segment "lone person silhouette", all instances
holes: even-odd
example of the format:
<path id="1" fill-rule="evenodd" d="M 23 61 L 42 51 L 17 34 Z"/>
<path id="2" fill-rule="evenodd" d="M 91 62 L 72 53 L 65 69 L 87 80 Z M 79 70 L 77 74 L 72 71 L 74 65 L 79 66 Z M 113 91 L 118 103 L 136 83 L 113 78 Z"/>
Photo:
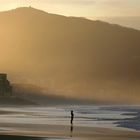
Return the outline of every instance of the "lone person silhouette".
<path id="1" fill-rule="evenodd" d="M 71 124 L 73 124 L 74 114 L 72 109 L 71 112 Z"/>

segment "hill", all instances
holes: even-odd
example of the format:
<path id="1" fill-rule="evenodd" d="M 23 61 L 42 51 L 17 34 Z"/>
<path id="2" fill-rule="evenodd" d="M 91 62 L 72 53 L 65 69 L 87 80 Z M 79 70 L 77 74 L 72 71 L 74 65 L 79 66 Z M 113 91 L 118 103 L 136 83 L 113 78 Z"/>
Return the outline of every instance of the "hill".
<path id="1" fill-rule="evenodd" d="M 135 103 L 139 103 L 140 99 L 139 91 L 140 91 L 139 85 L 140 77 L 140 31 L 115 25 L 100 21 L 95 21 L 84 19 L 85 18 L 67 17 L 48 13 L 32 8 L 28 8 L 18 8 L 13 10 L 0 13 L 0 62 L 1 71 L 9 73 L 13 82 L 30 83 L 43 86 L 52 90 L 55 94 L 67 96 L 67 97 L 86 98 L 96 100 L 121 102 L 126 101 Z"/>

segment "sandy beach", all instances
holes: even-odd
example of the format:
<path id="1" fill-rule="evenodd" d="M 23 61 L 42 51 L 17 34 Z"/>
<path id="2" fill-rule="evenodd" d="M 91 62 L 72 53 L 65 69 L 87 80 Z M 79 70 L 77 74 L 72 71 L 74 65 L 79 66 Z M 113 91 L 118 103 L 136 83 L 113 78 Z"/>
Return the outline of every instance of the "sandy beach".
<path id="1" fill-rule="evenodd" d="M 1 132 L 0 140 L 1 139 L 9 140 L 13 139 L 15 140 L 15 138 L 18 139 L 28 140 L 32 140 L 36 139 L 36 140 L 55 139 L 70 139 L 75 140 L 79 139 L 86 140 L 139 140 L 140 138 L 140 133 L 137 131 L 135 131 L 127 129 L 122 130 L 116 129 L 99 128 L 81 127 L 75 127 L 71 128 L 71 126 L 57 125 L 33 125 L 35 124 L 29 125 L 30 124 L 23 125 L 17 124 L 0 124 L 1 126 L 10 130 L 10 128 L 15 131 L 11 131 Z"/>

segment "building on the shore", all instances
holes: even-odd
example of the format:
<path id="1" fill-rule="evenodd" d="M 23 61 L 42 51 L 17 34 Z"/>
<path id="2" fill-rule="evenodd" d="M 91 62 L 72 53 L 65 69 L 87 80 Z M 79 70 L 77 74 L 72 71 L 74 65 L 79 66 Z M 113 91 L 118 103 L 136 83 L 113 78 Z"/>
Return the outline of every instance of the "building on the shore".
<path id="1" fill-rule="evenodd" d="M 12 96 L 12 87 L 10 83 L 7 79 L 7 74 L 4 74 L 0 73 L 0 96 Z"/>

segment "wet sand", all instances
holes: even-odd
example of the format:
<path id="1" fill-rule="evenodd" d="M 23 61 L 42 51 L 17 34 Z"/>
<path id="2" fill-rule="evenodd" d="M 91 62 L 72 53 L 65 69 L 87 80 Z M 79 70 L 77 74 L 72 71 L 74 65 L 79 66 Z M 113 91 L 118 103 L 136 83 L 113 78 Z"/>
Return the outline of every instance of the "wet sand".
<path id="1" fill-rule="evenodd" d="M 5 131 L 0 131 L 0 139 L 5 140 L 49 140 L 58 140 L 56 139 L 62 140 L 60 139 L 69 140 L 67 139 L 74 140 L 98 140 L 139 140 L 140 138 L 140 132 L 138 131 L 134 131 L 127 129 L 122 130 L 116 129 L 98 128 L 83 127 L 79 127 L 59 125 L 40 125 L 42 126 L 35 124 L 21 124 L 0 124 L 1 128 L 5 128 Z M 7 127 L 7 131 L 6 129 Z"/>

